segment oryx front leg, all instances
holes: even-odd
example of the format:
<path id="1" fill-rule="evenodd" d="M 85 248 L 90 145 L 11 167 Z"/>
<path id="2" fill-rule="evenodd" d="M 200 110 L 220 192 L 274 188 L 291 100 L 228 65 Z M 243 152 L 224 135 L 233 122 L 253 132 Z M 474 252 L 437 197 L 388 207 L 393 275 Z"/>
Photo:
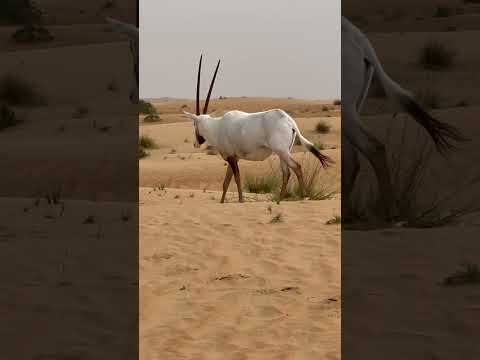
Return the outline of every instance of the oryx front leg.
<path id="1" fill-rule="evenodd" d="M 232 169 L 236 184 L 237 184 L 238 195 L 239 197 L 239 202 L 242 203 L 244 202 L 242 188 L 240 174 L 238 165 L 238 161 L 237 159 L 229 158 L 227 161 Z"/>
<path id="2" fill-rule="evenodd" d="M 223 192 L 222 197 L 220 203 L 224 203 L 226 195 L 227 192 L 232 178 L 233 172 L 232 167 L 229 165 L 228 164 L 223 186 Z"/>

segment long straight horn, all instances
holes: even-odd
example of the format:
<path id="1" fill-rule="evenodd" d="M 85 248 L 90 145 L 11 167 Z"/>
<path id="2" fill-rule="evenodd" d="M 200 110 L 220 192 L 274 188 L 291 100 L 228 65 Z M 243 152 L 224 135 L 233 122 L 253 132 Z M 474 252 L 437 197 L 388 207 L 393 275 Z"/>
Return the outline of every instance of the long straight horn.
<path id="1" fill-rule="evenodd" d="M 218 60 L 218 61 L 214 75 L 211 83 L 210 86 L 206 100 L 203 111 L 203 114 L 206 114 L 207 112 L 211 94 L 212 92 L 213 87 L 217 74 L 220 64 L 220 60 Z"/>
<path id="2" fill-rule="evenodd" d="M 201 71 L 202 61 L 203 55 L 201 55 L 199 63 L 197 79 L 196 99 L 196 115 L 200 115 L 200 85 Z"/>

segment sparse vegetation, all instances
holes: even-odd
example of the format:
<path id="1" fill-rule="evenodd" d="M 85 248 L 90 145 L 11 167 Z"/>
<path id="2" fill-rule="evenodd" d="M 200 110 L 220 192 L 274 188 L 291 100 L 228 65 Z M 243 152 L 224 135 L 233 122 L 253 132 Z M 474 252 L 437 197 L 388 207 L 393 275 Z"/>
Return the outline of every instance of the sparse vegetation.
<path id="1" fill-rule="evenodd" d="M 322 107 L 322 111 L 326 112 L 330 110 L 328 106 L 327 105 L 323 105 Z"/>
<path id="2" fill-rule="evenodd" d="M 80 106 L 74 110 L 72 114 L 72 118 L 77 119 L 79 119 L 87 117 L 90 111 L 88 107 L 84 106 Z"/>
<path id="3" fill-rule="evenodd" d="M 337 99 L 333 101 L 333 105 L 339 106 L 340 104 L 341 106 L 341 100 L 339 99 Z"/>
<path id="4" fill-rule="evenodd" d="M 49 42 L 54 40 L 54 36 L 50 32 L 48 29 L 40 25 L 26 24 L 17 30 L 12 34 L 12 38 L 15 42 L 22 43 L 30 43 L 45 42 Z"/>
<path id="5" fill-rule="evenodd" d="M 16 125 L 20 122 L 15 112 L 9 107 L 5 104 L 0 104 L 0 131 L 7 128 L 12 127 Z"/>
<path id="6" fill-rule="evenodd" d="M 148 156 L 149 155 L 147 151 L 144 149 L 146 148 L 144 148 L 139 145 L 139 159 L 142 159 Z"/>
<path id="7" fill-rule="evenodd" d="M 250 193 L 265 194 L 271 194 L 278 190 L 279 185 L 280 187 L 280 179 L 273 174 L 271 174 L 264 176 L 258 176 L 246 175 L 243 186 L 245 191 Z"/>
<path id="8" fill-rule="evenodd" d="M 478 183 L 478 178 L 469 179 L 456 186 L 450 186 L 450 191 L 441 193 L 428 193 L 427 179 L 431 174 L 430 158 L 434 148 L 428 136 L 423 132 L 421 128 L 417 128 L 416 132 L 411 129 L 407 130 L 406 119 L 399 119 L 390 125 L 394 129 L 387 132 L 387 142 L 386 146 L 390 173 L 391 173 L 393 192 L 395 196 L 396 220 L 405 222 L 405 226 L 419 228 L 436 227 L 445 225 L 454 222 L 464 215 L 480 210 L 480 206 L 473 200 L 469 203 L 453 206 L 449 202 L 453 199 L 458 199 L 460 192 Z M 416 149 L 413 153 L 411 143 L 407 143 L 407 139 L 414 139 Z M 430 177 L 429 181 L 435 181 Z"/>
<path id="9" fill-rule="evenodd" d="M 139 113 L 145 115 L 158 115 L 156 108 L 150 103 L 142 99 L 140 99 L 139 102 Z"/>
<path id="10" fill-rule="evenodd" d="M 434 16 L 435 17 L 441 18 L 445 17 L 449 17 L 455 14 L 455 9 L 443 4 L 441 5 L 437 5 L 435 9 Z"/>
<path id="11" fill-rule="evenodd" d="M 325 224 L 327 225 L 340 224 L 341 224 L 341 216 L 337 215 L 336 215 L 331 218 L 332 219 L 327 220 Z"/>
<path id="12" fill-rule="evenodd" d="M 42 97 L 38 92 L 35 86 L 30 82 L 15 74 L 9 73 L 0 78 L 0 100 L 10 105 L 17 106 L 33 106 L 40 105 L 45 103 Z"/>
<path id="13" fill-rule="evenodd" d="M 144 122 L 152 123 L 153 122 L 157 122 L 161 120 L 159 116 L 156 114 L 151 114 L 147 115 L 144 119 Z"/>
<path id="14" fill-rule="evenodd" d="M 454 60 L 456 55 L 456 52 L 446 45 L 441 42 L 437 40 L 430 40 L 423 46 L 420 52 L 419 57 L 419 64 L 424 68 L 430 70 L 443 70 L 451 68 L 454 64 Z"/>
<path id="15" fill-rule="evenodd" d="M 127 222 L 131 219 L 131 215 L 130 211 L 125 209 L 126 210 L 122 210 L 121 215 L 121 217 L 120 217 L 123 222 Z"/>
<path id="16" fill-rule="evenodd" d="M 107 90 L 112 92 L 116 92 L 118 91 L 118 87 L 116 83 L 114 82 L 116 81 L 111 80 L 107 85 Z"/>
<path id="17" fill-rule="evenodd" d="M 105 1 L 101 7 L 104 10 L 111 9 L 115 7 L 116 6 L 115 1 L 111 0 L 106 0 L 108 1 Z"/>
<path id="18" fill-rule="evenodd" d="M 464 285 L 471 284 L 476 284 L 480 283 L 480 267 L 474 263 L 466 263 L 462 264 L 461 269 L 446 277 L 443 281 L 443 285 L 446 286 Z"/>
<path id="19" fill-rule="evenodd" d="M 283 221 L 283 217 L 282 213 L 279 213 L 273 217 L 270 221 L 270 223 L 279 223 Z"/>
<path id="20" fill-rule="evenodd" d="M 139 158 L 141 159 L 146 157 L 150 155 L 147 151 L 148 149 L 152 149 L 157 148 L 157 146 L 154 140 L 148 136 L 146 135 L 142 135 L 139 139 Z"/>
<path id="21" fill-rule="evenodd" d="M 315 127 L 316 132 L 320 133 L 325 134 L 330 132 L 331 126 L 327 123 L 324 121 L 319 121 Z"/>
<path id="22" fill-rule="evenodd" d="M 139 139 L 139 145 L 145 149 L 152 149 L 157 148 L 157 146 L 155 142 L 152 138 L 147 135 L 141 135 Z"/>
<path id="23" fill-rule="evenodd" d="M 92 215 L 87 216 L 84 220 L 83 223 L 84 224 L 92 224 L 96 223 L 96 218 Z"/>

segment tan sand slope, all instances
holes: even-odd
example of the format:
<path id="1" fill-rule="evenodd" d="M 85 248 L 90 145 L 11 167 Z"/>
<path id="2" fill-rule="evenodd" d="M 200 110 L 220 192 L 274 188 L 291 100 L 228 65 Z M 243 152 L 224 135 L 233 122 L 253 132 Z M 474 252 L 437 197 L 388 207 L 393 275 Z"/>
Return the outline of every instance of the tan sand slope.
<path id="1" fill-rule="evenodd" d="M 339 359 L 340 319 L 340 225 L 325 225 L 325 221 L 340 213 L 340 202 L 336 200 L 274 203 L 253 201 L 242 204 L 236 203 L 218 204 L 220 193 L 210 191 L 140 188 L 140 359 L 266 359 Z M 282 221 L 270 223 L 280 213 Z"/>

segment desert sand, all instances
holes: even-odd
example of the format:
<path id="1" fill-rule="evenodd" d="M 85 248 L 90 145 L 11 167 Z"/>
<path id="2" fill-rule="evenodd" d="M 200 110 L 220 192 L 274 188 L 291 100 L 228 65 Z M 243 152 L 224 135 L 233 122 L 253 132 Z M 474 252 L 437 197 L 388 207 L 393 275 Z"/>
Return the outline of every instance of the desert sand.
<path id="1" fill-rule="evenodd" d="M 194 104 L 192 100 L 152 99 L 162 121 L 146 124 L 140 116 L 140 134 L 153 138 L 159 147 L 149 151 L 150 155 L 140 161 L 140 359 L 340 359 L 340 228 L 338 224 L 326 225 L 327 221 L 340 213 L 339 179 L 340 173 L 340 107 L 329 102 L 289 99 L 249 98 L 228 98 L 211 101 L 211 109 L 217 113 L 236 108 L 248 111 L 258 111 L 270 108 L 283 108 L 295 118 L 304 136 L 326 146 L 325 152 L 336 160 L 336 165 L 320 174 L 318 182 L 336 193 L 330 200 L 285 201 L 279 204 L 271 201 L 268 195 L 246 193 L 246 203 L 238 204 L 235 183 L 231 184 L 225 205 L 219 203 L 226 163 L 217 155 L 207 155 L 205 148 L 195 149 L 192 144 L 193 125 L 180 114 L 182 109 L 192 111 Z M 242 176 L 263 176 L 279 166 L 273 157 L 262 162 L 239 161 Z M 331 125 L 329 134 L 317 134 L 313 128 L 320 119 Z M 309 157 L 300 146 L 295 146 L 295 158 Z M 330 108 L 322 112 L 323 105 Z"/>

